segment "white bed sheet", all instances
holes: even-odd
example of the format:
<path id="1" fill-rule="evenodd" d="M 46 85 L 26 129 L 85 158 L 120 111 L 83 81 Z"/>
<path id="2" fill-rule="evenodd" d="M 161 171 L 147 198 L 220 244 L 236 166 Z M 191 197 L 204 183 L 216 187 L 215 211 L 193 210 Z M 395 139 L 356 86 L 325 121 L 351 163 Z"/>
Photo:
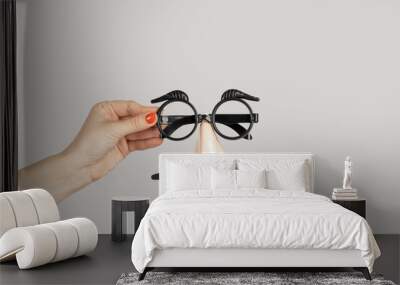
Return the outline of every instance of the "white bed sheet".
<path id="1" fill-rule="evenodd" d="M 293 249 L 358 249 L 367 266 L 372 273 L 373 261 L 379 256 L 380 252 L 368 223 L 360 216 L 334 203 L 324 196 L 305 192 L 252 189 L 236 191 L 222 191 L 214 192 L 197 190 L 189 191 L 172 192 L 164 194 L 154 201 L 140 224 L 132 244 L 132 261 L 136 269 L 141 273 L 152 259 L 155 249 L 178 248 L 267 248 L 280 249 L 284 248 Z"/>

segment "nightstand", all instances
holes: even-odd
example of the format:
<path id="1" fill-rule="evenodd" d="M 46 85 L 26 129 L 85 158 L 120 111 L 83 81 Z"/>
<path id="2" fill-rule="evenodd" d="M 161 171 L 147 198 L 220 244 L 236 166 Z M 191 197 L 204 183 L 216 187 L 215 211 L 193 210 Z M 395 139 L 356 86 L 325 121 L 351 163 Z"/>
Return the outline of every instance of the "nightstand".
<path id="1" fill-rule="evenodd" d="M 333 202 L 340 205 L 345 208 L 356 213 L 361 216 L 361 217 L 366 218 L 366 199 L 345 200 L 338 200 L 332 199 Z"/>
<path id="2" fill-rule="evenodd" d="M 119 242 L 125 240 L 127 235 L 124 231 L 124 221 L 123 217 L 124 213 L 129 212 L 134 212 L 134 231 L 136 231 L 149 206 L 150 197 L 128 196 L 121 196 L 117 197 L 112 197 L 112 240 Z"/>

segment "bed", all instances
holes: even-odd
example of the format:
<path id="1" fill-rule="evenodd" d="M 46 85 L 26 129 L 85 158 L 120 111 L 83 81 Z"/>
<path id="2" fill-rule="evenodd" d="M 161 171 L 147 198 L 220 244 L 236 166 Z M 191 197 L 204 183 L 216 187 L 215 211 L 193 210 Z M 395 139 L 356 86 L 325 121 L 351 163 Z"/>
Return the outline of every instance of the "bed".
<path id="1" fill-rule="evenodd" d="M 349 267 L 362 271 L 366 279 L 370 279 L 374 261 L 379 256 L 380 252 L 368 223 L 360 216 L 332 202 L 328 198 L 314 193 L 314 183 L 315 169 L 313 155 L 309 153 L 297 153 L 279 154 L 256 153 L 252 154 L 161 154 L 159 158 L 159 197 L 154 200 L 137 230 L 132 245 L 132 261 L 136 269 L 141 273 L 138 279 L 143 279 L 147 271 L 156 268 L 233 268 L 242 271 L 252 268 L 291 267 Z"/>

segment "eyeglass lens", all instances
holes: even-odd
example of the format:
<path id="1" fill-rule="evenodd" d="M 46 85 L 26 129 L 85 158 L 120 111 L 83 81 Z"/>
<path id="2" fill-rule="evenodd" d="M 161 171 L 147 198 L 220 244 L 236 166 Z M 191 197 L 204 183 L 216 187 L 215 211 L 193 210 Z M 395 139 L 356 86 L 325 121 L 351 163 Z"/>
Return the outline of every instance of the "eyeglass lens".
<path id="1" fill-rule="evenodd" d="M 242 131 L 247 131 L 250 127 L 250 111 L 247 106 L 239 101 L 227 101 L 219 106 L 215 113 L 215 127 L 219 132 L 227 137 L 231 138 L 235 138 L 239 136 L 238 129 Z"/>
<path id="2" fill-rule="evenodd" d="M 161 127 L 165 136 L 174 139 L 180 139 L 185 137 L 191 133 L 195 127 L 195 113 L 191 106 L 184 102 L 176 101 L 165 106 L 161 112 L 161 117 L 160 119 Z"/>

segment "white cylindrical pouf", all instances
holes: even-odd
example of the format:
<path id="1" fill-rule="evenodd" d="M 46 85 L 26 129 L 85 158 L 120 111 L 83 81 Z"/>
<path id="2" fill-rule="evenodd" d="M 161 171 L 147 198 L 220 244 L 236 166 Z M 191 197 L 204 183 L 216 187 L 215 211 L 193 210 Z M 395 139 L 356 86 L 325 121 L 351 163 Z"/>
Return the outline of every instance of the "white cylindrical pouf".
<path id="1" fill-rule="evenodd" d="M 7 192 L 0 193 L 0 261 L 4 261 L 16 258 L 20 269 L 27 269 L 45 264 L 83 255 L 95 249 L 98 239 L 98 232 L 96 226 L 91 220 L 84 218 L 76 218 L 64 221 L 59 221 L 59 213 L 57 205 L 51 194 L 42 189 L 29 189 L 31 190 Z"/>
<path id="2" fill-rule="evenodd" d="M 69 223 L 74 226 L 78 233 L 79 242 L 77 250 L 74 257 L 85 254 L 95 249 L 98 239 L 98 233 L 97 228 L 94 223 L 90 220 L 86 218 L 74 218 L 72 219 L 66 220 L 63 222 Z"/>
<path id="3" fill-rule="evenodd" d="M 8 199 L 2 196 L 2 193 L 0 193 L 0 238 L 4 233 L 10 229 L 14 228 L 17 226 L 13 210 Z"/>
<path id="4" fill-rule="evenodd" d="M 14 213 L 17 227 L 31 226 L 39 223 L 38 216 L 34 205 L 32 200 L 29 195 L 21 191 L 14 191 L 12 192 L 3 192 L 1 195 L 9 201 Z"/>
<path id="5" fill-rule="evenodd" d="M 42 189 L 31 189 L 23 191 L 23 192 L 29 195 L 33 202 L 39 219 L 39 224 L 48 223 L 54 222 L 60 219 L 58 208 L 56 203 L 52 195 L 48 192 Z"/>
<path id="6" fill-rule="evenodd" d="M 64 221 L 60 221 L 52 223 L 44 224 L 42 226 L 50 228 L 56 236 L 57 244 L 57 248 L 55 256 L 51 262 L 55 262 L 69 258 L 74 256 L 78 248 L 79 239 L 77 231 L 75 229 L 71 224 Z"/>
<path id="7" fill-rule="evenodd" d="M 20 269 L 26 269 L 42 265 L 51 262 L 56 254 L 57 246 L 56 236 L 52 230 L 46 227 L 39 225 L 34 226 L 15 228 L 8 231 L 4 234 L 0 240 L 0 258 L 3 258 L 8 255 L 12 255 L 16 253 L 17 262 Z"/>
<path id="8" fill-rule="evenodd" d="M 0 261 L 12 259 L 15 256 L 20 269 L 26 269 L 82 255 L 94 250 L 97 244 L 98 234 L 97 229 L 93 222 L 85 218 L 76 218 L 68 220 L 26 227 L 19 227 L 8 230 L 0 239 Z"/>

